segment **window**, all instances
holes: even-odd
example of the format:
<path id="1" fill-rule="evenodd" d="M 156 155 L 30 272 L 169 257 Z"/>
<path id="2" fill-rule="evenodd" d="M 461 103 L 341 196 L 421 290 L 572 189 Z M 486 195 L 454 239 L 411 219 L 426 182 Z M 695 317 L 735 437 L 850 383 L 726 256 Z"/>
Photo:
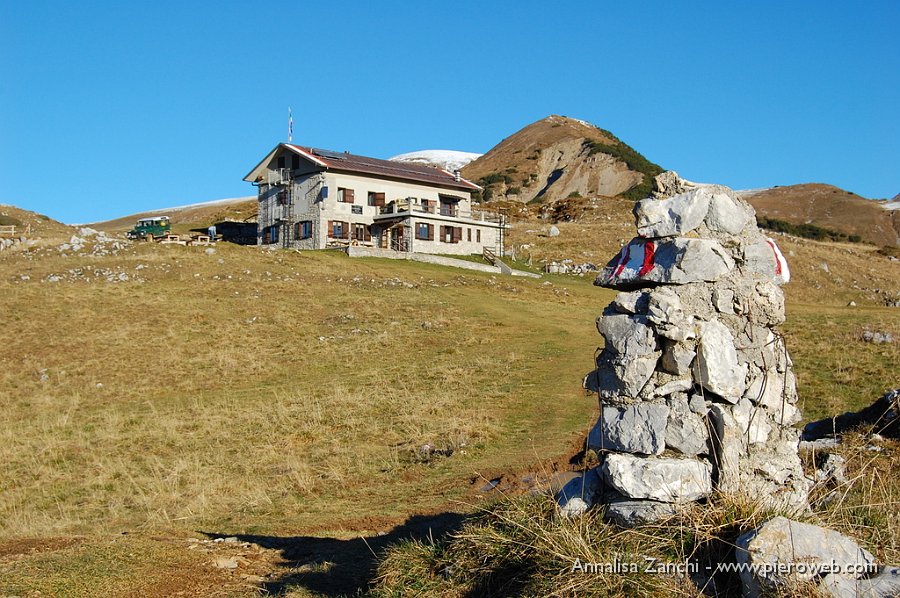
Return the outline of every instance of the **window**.
<path id="1" fill-rule="evenodd" d="M 341 221 L 328 221 L 328 236 L 337 239 L 345 239 L 349 238 L 349 224 Z"/>
<path id="2" fill-rule="evenodd" d="M 426 213 L 434 213 L 434 201 L 430 200 L 422 199 L 421 202 L 422 207 L 422 211 Z"/>
<path id="3" fill-rule="evenodd" d="M 472 230 L 471 228 L 467 228 L 467 241 L 470 242 L 472 241 Z"/>
<path id="4" fill-rule="evenodd" d="M 383 207 L 385 204 L 385 193 L 374 192 L 370 191 L 368 194 L 368 205 L 370 206 Z"/>
<path id="5" fill-rule="evenodd" d="M 440 233 L 441 241 L 447 243 L 457 243 L 461 241 L 462 235 L 462 227 L 440 226 Z"/>
<path id="6" fill-rule="evenodd" d="M 477 243 L 481 243 L 481 231 L 482 230 L 478 229 L 476 231 L 476 241 Z"/>
<path id="7" fill-rule="evenodd" d="M 264 229 L 263 242 L 265 244 L 277 243 L 279 238 L 279 229 L 278 225 L 272 225 Z"/>
<path id="8" fill-rule="evenodd" d="M 346 188 L 338 188 L 338 201 L 348 203 L 354 203 L 354 190 Z"/>
<path id="9" fill-rule="evenodd" d="M 285 168 L 286 164 L 286 159 L 284 155 L 282 155 L 277 158 L 277 167 L 280 169 Z"/>
<path id="10" fill-rule="evenodd" d="M 299 240 L 307 239 L 312 237 L 312 221 L 301 221 L 296 224 L 296 238 Z"/>
<path id="11" fill-rule="evenodd" d="M 458 214 L 458 207 L 459 199 L 454 197 L 446 196 L 440 196 L 440 214 L 442 215 L 456 217 Z"/>
<path id="12" fill-rule="evenodd" d="M 424 223 L 418 223 L 416 227 L 416 239 L 434 241 L 434 226 L 430 224 Z"/>
<path id="13" fill-rule="evenodd" d="M 292 157 L 291 164 L 291 168 L 295 170 L 300 168 L 300 156 L 296 154 L 293 154 Z"/>
<path id="14" fill-rule="evenodd" d="M 360 223 L 355 223 L 351 225 L 351 238 L 355 240 L 362 241 L 371 241 L 371 235 L 367 225 Z"/>

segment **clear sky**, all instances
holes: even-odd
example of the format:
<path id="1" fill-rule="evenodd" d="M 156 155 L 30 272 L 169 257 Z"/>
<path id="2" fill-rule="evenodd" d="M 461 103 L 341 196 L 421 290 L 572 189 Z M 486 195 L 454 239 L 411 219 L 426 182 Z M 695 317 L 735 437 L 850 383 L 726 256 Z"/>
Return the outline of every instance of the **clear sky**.
<path id="1" fill-rule="evenodd" d="M 11 203 L 71 223 L 104 219 L 143 210 L 255 193 L 241 178 L 276 144 L 287 139 L 287 106 L 294 107 L 294 142 L 383 158 L 424 148 L 483 152 L 527 124 L 553 113 L 584 119 L 609 130 L 655 162 L 690 179 L 744 188 L 826 181 L 868 197 L 893 197 L 900 188 L 900 1 L 727 1 L 439 2 L 297 2 L 85 1 L 0 0 L 0 203 Z"/>

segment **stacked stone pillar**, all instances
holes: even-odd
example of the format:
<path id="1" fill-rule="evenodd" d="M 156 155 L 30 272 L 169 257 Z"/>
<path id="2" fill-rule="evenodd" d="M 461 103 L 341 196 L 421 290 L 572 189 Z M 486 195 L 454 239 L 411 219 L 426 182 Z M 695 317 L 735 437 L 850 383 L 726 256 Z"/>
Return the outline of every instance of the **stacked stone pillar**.
<path id="1" fill-rule="evenodd" d="M 611 518 L 627 525 L 652 520 L 672 512 L 677 504 L 704 498 L 718 490 L 792 510 L 806 509 L 809 481 L 804 477 L 798 455 L 798 431 L 792 426 L 800 420 L 792 363 L 777 327 L 784 321 L 784 298 L 779 285 L 789 280 L 788 266 L 776 245 L 758 230 L 753 209 L 726 187 L 710 185 L 694 186 L 667 173 L 679 195 L 643 199 L 634 209 L 638 234 L 603 270 L 594 284 L 621 291 L 596 322 L 606 345 L 596 359 L 596 369 L 585 378 L 585 387 L 598 394 L 601 416 L 589 435 L 588 446 L 599 453 L 602 464 L 591 475 L 599 490 L 593 498 L 609 505 L 607 512 Z"/>

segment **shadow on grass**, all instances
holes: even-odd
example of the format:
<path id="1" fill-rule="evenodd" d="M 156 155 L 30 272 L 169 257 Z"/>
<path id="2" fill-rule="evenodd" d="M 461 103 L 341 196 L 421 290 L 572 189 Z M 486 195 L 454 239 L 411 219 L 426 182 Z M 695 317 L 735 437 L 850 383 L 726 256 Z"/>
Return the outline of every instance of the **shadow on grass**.
<path id="1" fill-rule="evenodd" d="M 252 543 L 267 549 L 279 550 L 285 560 L 281 565 L 285 570 L 282 574 L 262 584 L 261 589 L 268 595 L 281 595 L 293 589 L 300 588 L 327 596 L 339 596 L 356 595 L 366 590 L 374 577 L 379 558 L 390 545 L 409 539 L 421 540 L 434 539 L 457 530 L 462 526 L 466 516 L 456 513 L 443 513 L 435 515 L 416 515 L 384 534 L 343 540 L 317 536 L 274 536 L 248 535 L 202 532 L 210 538 L 223 538 L 235 535 L 240 541 Z"/>

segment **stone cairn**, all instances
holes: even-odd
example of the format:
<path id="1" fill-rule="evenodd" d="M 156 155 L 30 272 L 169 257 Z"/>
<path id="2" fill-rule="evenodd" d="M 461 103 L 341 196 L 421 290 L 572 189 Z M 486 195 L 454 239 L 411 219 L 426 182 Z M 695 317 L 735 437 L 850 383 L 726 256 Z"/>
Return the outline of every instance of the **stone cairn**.
<path id="1" fill-rule="evenodd" d="M 634 210 L 638 233 L 602 271 L 594 284 L 621 291 L 596 321 L 606 345 L 596 358 L 596 369 L 585 377 L 584 386 L 599 396 L 601 416 L 589 434 L 588 448 L 597 452 L 602 464 L 566 486 L 558 497 L 563 513 L 578 513 L 596 503 L 607 503 L 607 517 L 625 526 L 670 516 L 678 504 L 701 499 L 716 490 L 758 500 L 791 511 L 807 510 L 810 481 L 804 476 L 798 454 L 799 432 L 792 426 L 800 420 L 792 363 L 777 327 L 785 319 L 783 294 L 779 286 L 789 280 L 788 266 L 775 243 L 758 230 L 753 208 L 724 186 L 690 184 L 671 172 L 659 176 L 655 196 L 638 202 Z"/>

